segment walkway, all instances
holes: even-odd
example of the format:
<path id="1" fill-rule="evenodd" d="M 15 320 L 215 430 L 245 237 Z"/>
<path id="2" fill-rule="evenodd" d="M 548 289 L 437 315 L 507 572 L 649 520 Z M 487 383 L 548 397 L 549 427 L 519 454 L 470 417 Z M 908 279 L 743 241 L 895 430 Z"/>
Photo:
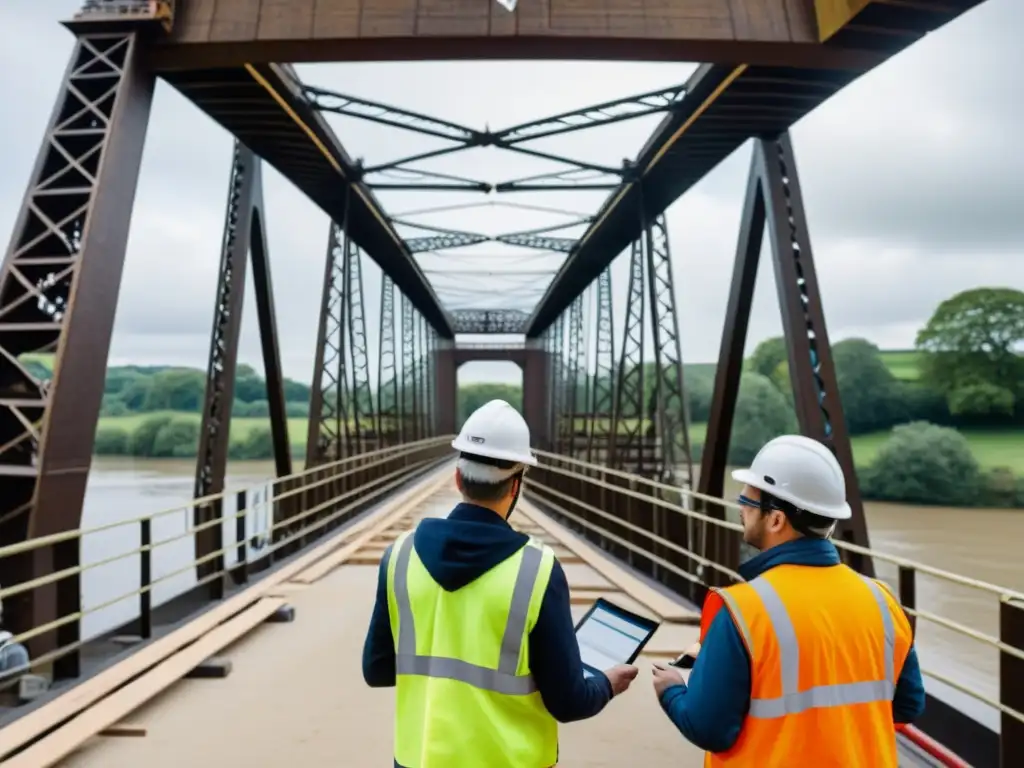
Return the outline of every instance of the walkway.
<path id="1" fill-rule="evenodd" d="M 227 679 L 184 679 L 131 715 L 126 724 L 139 726 L 140 737 L 98 736 L 58 765 L 76 768 L 173 768 L 200 766 L 383 768 L 392 764 L 393 691 L 366 688 L 360 670 L 361 649 L 373 603 L 377 564 L 386 544 L 418 518 L 445 514 L 457 500 L 450 481 L 434 479 L 425 497 L 401 510 L 382 508 L 377 521 L 335 554 L 267 593 L 286 596 L 297 612 L 291 624 L 264 624 L 219 655 L 231 660 L 234 668 Z M 682 739 L 662 713 L 651 688 L 649 660 L 640 659 L 641 672 L 630 690 L 612 702 L 599 717 L 561 729 L 561 766 L 688 768 L 701 765 L 701 754 Z M 634 611 L 692 621 L 692 614 L 631 576 L 524 501 L 513 519 L 523 531 L 542 537 L 556 548 L 569 578 L 577 617 L 601 594 Z M 696 639 L 697 627 L 666 622 L 649 644 L 652 656 L 677 651 Z"/>

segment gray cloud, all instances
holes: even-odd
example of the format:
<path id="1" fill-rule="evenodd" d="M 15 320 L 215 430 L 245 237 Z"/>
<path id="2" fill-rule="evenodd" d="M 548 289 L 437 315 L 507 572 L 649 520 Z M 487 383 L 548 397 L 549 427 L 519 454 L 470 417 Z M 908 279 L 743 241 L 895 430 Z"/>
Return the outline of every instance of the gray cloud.
<path id="1" fill-rule="evenodd" d="M 1024 285 L 1020 254 L 1024 242 L 1024 156 L 1012 145 L 1024 108 L 1013 96 L 1020 55 L 1014 36 L 1024 16 L 1016 0 L 992 0 L 866 76 L 797 125 L 793 131 L 831 336 L 866 335 L 884 346 L 907 346 L 936 303 L 956 291 L 982 284 Z M 110 362 L 204 364 L 207 351 L 232 138 L 170 88 L 161 84 L 153 106 Z M 301 66 L 301 75 L 311 83 L 477 126 L 501 127 L 578 106 L 686 80 L 692 65 L 522 62 L 446 63 Z M 17 115 L 0 123 L 0 233 L 9 233 L 72 45 L 72 36 L 54 21 L 76 10 L 78 0 L 9 0 L 0 6 L 0 97 Z M 749 144 L 735 153 L 669 211 L 685 354 L 691 360 L 711 360 L 717 353 L 750 152 Z M 267 219 L 284 365 L 289 377 L 310 379 L 328 218 L 271 169 L 264 170 Z M 549 141 L 542 148 L 610 166 L 635 153 L 656 121 L 648 119 Z M 351 153 L 376 163 L 436 146 L 436 142 L 368 123 L 330 118 Z M 434 170 L 492 181 L 557 170 L 543 161 L 492 151 L 477 151 L 432 164 Z M 558 219 L 549 214 L 495 207 L 419 217 L 425 223 L 492 234 L 549 225 Z M 519 269 L 554 269 L 560 259 L 498 246 L 420 257 L 423 268 L 457 270 L 473 256 L 472 268 L 508 268 L 518 253 L 532 257 Z M 768 254 L 763 259 L 749 342 L 780 332 Z M 390 210 L 399 211 L 482 199 L 466 195 L 383 192 L 380 196 Z M 506 197 L 509 201 L 591 211 L 603 195 L 550 193 Z M 453 302 L 501 305 L 522 292 L 493 284 L 477 298 L 464 291 L 440 291 Z M 370 263 L 364 273 L 374 362 L 381 273 Z M 257 324 L 250 290 L 243 324 L 242 359 L 259 367 Z M 619 319 L 625 299 L 625 260 L 615 262 Z M 467 376 L 508 377 L 508 367 L 481 366 Z M 465 288 L 481 285 L 476 279 L 462 278 Z"/>

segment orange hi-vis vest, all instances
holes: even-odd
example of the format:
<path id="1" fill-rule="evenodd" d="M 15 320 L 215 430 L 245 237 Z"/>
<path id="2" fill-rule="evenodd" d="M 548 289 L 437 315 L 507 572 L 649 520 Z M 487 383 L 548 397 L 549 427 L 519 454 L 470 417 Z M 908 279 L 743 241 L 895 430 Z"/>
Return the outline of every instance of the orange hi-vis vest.
<path id="1" fill-rule="evenodd" d="M 751 666 L 751 704 L 736 744 L 724 753 L 707 753 L 704 767 L 795 768 L 898 768 L 892 706 L 895 685 L 913 642 L 912 629 L 898 602 L 883 583 L 862 576 L 844 565 L 822 567 L 784 564 L 771 569 L 749 582 L 715 590 L 706 608 L 712 614 L 720 597 L 737 628 L 749 654 Z"/>

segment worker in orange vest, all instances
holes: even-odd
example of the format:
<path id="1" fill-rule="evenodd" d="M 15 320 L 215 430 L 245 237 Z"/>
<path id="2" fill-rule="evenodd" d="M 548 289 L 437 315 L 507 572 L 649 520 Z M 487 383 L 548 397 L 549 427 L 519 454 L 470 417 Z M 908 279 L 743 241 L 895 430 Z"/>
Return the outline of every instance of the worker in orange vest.
<path id="1" fill-rule="evenodd" d="M 782 436 L 765 444 L 748 469 L 734 471 L 731 476 L 743 485 L 740 500 L 744 540 L 761 552 L 738 568 L 746 582 L 712 591 L 705 605 L 702 640 L 689 651 L 696 656 L 688 682 L 674 669 L 656 665 L 653 686 L 668 717 L 688 740 L 706 751 L 704 767 L 745 766 L 752 768 L 896 768 L 898 764 L 894 724 L 911 722 L 923 712 L 925 695 L 910 624 L 897 600 L 882 582 L 864 577 L 841 563 L 831 537 L 837 521 L 851 517 L 842 469 L 828 447 L 802 436 Z"/>

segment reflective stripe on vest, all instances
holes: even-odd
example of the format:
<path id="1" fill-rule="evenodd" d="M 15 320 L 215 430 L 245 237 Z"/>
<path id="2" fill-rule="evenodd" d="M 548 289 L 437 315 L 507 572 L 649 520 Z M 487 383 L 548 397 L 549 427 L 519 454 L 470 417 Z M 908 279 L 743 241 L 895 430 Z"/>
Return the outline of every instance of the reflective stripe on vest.
<path id="1" fill-rule="evenodd" d="M 509 695 L 529 695 L 537 690 L 532 675 L 516 675 L 523 643 L 531 598 L 543 556 L 543 550 L 531 541 L 525 547 L 513 591 L 508 618 L 503 634 L 498 670 L 472 664 L 458 659 L 417 655 L 415 627 L 408 590 L 408 572 L 414 537 L 407 534 L 398 551 L 394 575 L 394 594 L 399 616 L 398 649 L 396 660 L 396 673 L 402 675 L 413 675 L 456 680 L 477 688 Z"/>
<path id="2" fill-rule="evenodd" d="M 895 625 L 882 589 L 873 579 L 860 576 L 870 589 L 882 615 L 884 631 L 884 663 L 885 679 L 850 683 L 816 686 L 804 691 L 799 690 L 800 649 L 793 624 L 783 602 L 770 582 L 761 576 L 747 583 L 760 598 L 768 617 L 780 652 L 781 686 L 783 696 L 776 698 L 752 698 L 749 711 L 750 718 L 768 719 L 797 714 L 810 709 L 851 705 L 892 700 L 895 688 Z M 752 649 L 751 634 L 734 597 L 723 590 L 718 592 L 728 607 L 748 649 Z"/>

